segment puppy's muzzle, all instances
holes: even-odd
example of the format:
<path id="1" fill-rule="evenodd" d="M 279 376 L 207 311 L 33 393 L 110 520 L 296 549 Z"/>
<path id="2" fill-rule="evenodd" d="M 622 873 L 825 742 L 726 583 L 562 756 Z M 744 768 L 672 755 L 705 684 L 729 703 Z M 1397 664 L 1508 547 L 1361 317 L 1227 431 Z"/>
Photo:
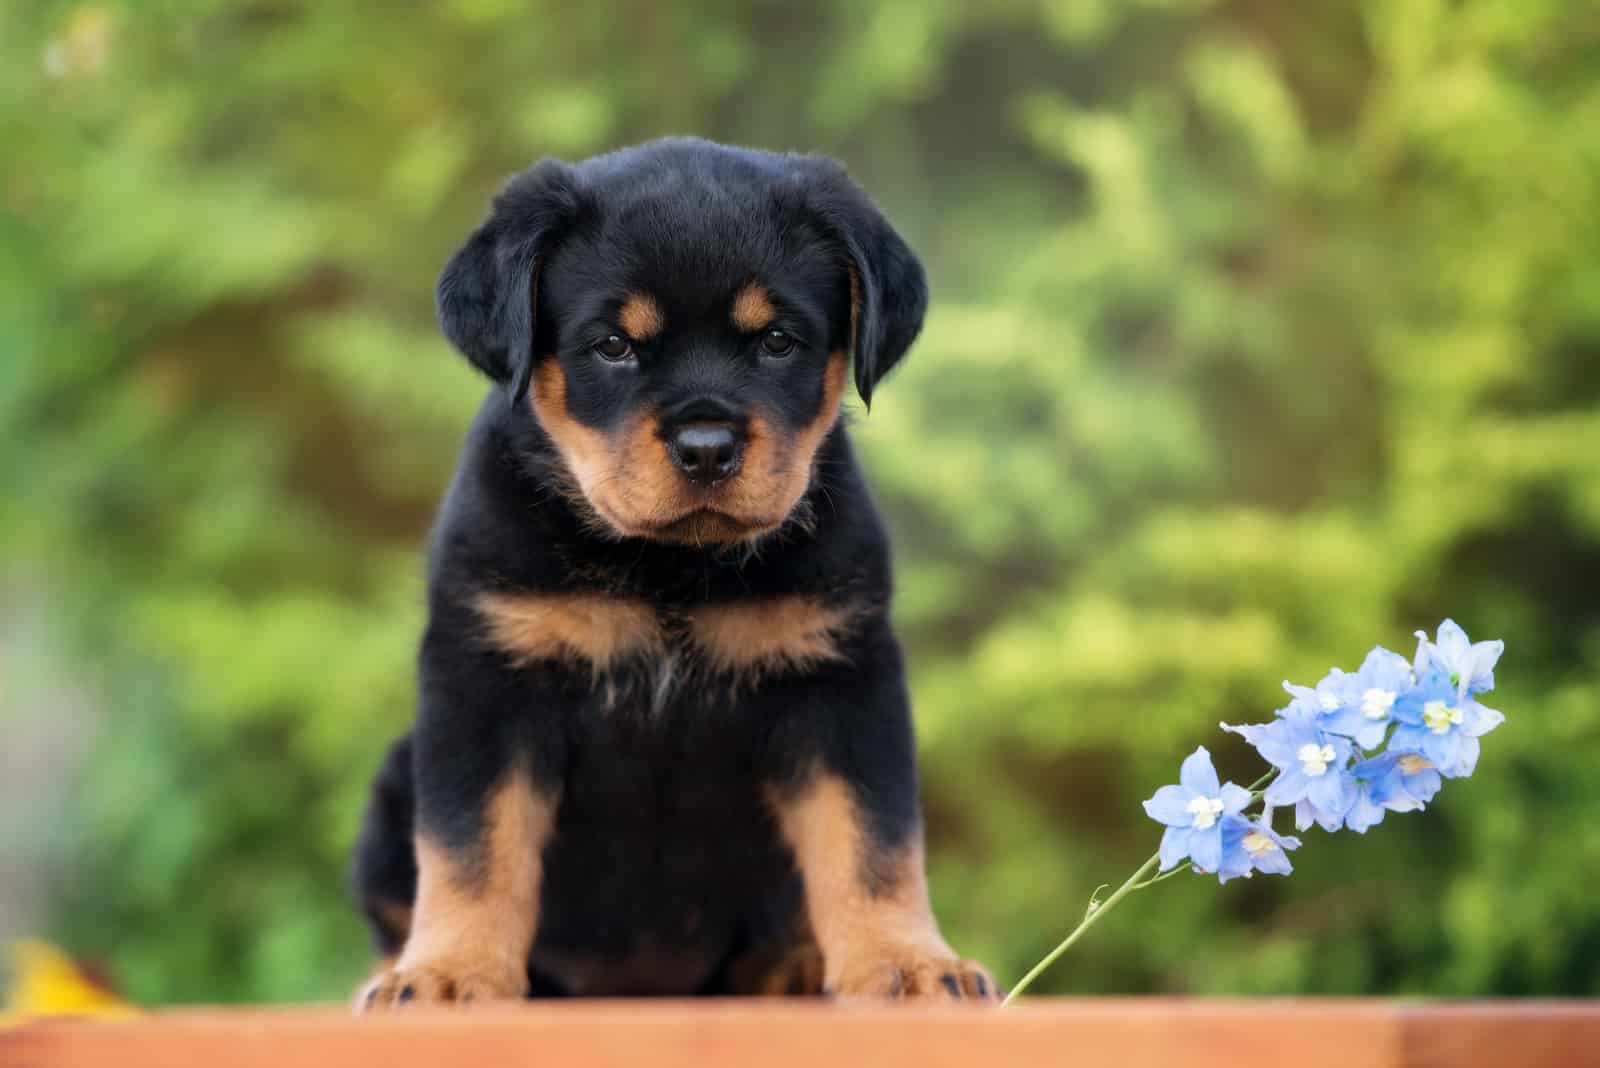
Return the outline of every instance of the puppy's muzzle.
<path id="1" fill-rule="evenodd" d="M 736 474 L 741 467 L 747 438 L 742 430 L 726 422 L 695 421 L 683 424 L 675 428 L 667 437 L 667 450 L 675 466 L 692 482 L 709 486 L 725 480 Z"/>

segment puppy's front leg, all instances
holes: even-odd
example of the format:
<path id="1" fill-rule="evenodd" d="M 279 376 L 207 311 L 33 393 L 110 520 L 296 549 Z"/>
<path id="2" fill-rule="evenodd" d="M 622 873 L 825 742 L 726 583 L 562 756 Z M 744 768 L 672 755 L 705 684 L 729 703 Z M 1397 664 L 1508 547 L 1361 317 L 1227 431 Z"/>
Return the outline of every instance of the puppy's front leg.
<path id="1" fill-rule="evenodd" d="M 814 760 L 797 768 L 769 796 L 779 826 L 792 851 L 804 882 L 807 913 L 823 957 L 825 990 L 837 995 L 995 999 L 1001 991 L 981 964 L 959 958 L 943 939 L 930 905 L 925 875 L 911 727 L 896 643 L 882 623 L 853 643 L 854 662 L 819 671 L 792 727 L 820 750 Z"/>
<path id="2" fill-rule="evenodd" d="M 431 638 L 424 643 L 422 701 L 415 737 L 417 895 L 410 934 L 395 965 L 375 980 L 358 1003 L 373 1011 L 404 1005 L 522 997 L 527 991 L 527 963 L 537 930 L 543 853 L 554 826 L 558 796 L 547 727 L 534 718 L 550 707 L 548 695 L 539 693 L 535 672 L 514 673 L 475 651 L 429 649 Z"/>
<path id="3" fill-rule="evenodd" d="M 513 772 L 493 788 L 483 812 L 483 834 L 464 848 L 443 842 L 424 830 L 417 833 L 418 889 L 412 931 L 394 967 L 375 981 L 366 997 L 367 1008 L 378 1009 L 409 1003 L 454 1003 L 478 999 L 519 998 L 527 992 L 527 960 L 536 931 L 541 870 L 540 855 L 553 823 L 553 800 L 537 792 L 525 774 Z"/>
<path id="4" fill-rule="evenodd" d="M 920 830 L 898 845 L 877 844 L 864 827 L 856 792 L 840 777 L 820 771 L 795 797 L 779 801 L 780 822 L 792 846 L 805 883 L 808 914 L 823 954 L 825 991 L 840 995 L 992 999 L 999 990 L 981 964 L 958 958 L 941 935 L 929 903 L 924 871 Z"/>

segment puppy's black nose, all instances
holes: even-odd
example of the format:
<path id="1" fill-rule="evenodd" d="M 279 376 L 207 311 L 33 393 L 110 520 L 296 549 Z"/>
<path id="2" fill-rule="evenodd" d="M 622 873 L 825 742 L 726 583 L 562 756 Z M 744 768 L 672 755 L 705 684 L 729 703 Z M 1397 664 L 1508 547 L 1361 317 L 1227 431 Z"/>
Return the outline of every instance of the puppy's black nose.
<path id="1" fill-rule="evenodd" d="M 710 484 L 729 477 L 738 471 L 741 463 L 744 444 L 742 436 L 732 427 L 724 423 L 695 422 L 683 425 L 672 432 L 668 440 L 668 448 L 674 462 L 691 480 L 705 484 Z"/>

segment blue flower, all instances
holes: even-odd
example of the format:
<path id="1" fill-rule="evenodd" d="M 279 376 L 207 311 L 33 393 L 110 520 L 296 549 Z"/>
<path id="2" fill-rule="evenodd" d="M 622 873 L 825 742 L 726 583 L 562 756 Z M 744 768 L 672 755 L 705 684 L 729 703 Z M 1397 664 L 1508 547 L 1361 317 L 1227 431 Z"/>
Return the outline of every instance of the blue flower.
<path id="1" fill-rule="evenodd" d="M 1314 687 L 1299 686 L 1285 680 L 1282 686 L 1293 698 L 1289 705 L 1275 712 L 1277 716 L 1294 719 L 1319 720 L 1337 711 L 1344 703 L 1349 675 L 1335 667 Z"/>
<path id="2" fill-rule="evenodd" d="M 1422 810 L 1443 784 L 1439 772 L 1423 754 L 1388 751 L 1373 758 L 1359 763 L 1351 770 L 1357 782 L 1357 794 L 1346 816 L 1346 826 L 1359 834 L 1382 821 L 1386 811 L 1404 812 Z"/>
<path id="3" fill-rule="evenodd" d="M 1295 837 L 1278 835 L 1265 820 L 1250 820 L 1238 815 L 1228 815 L 1222 820 L 1222 860 L 1217 872 L 1220 883 L 1236 877 L 1249 877 L 1256 871 L 1272 874 L 1288 875 L 1293 870 L 1286 853 L 1299 847 L 1301 841 Z"/>
<path id="4" fill-rule="evenodd" d="M 1376 646 L 1367 656 L 1359 670 L 1352 675 L 1337 670 L 1328 677 L 1334 681 L 1329 688 L 1337 703 L 1336 708 L 1321 717 L 1320 725 L 1329 732 L 1353 738 L 1363 750 L 1372 750 L 1381 745 L 1393 719 L 1393 710 L 1397 699 L 1411 689 L 1413 682 L 1412 666 L 1403 656 Z"/>
<path id="5" fill-rule="evenodd" d="M 1322 730 L 1314 719 L 1300 713 L 1292 706 L 1282 717 L 1268 724 L 1236 726 L 1222 724 L 1223 729 L 1242 735 L 1279 774 L 1264 792 L 1265 803 L 1275 806 L 1296 805 L 1296 828 L 1305 829 L 1314 821 L 1330 831 L 1339 829 L 1355 793 L 1355 782 L 1348 769 L 1354 751 L 1349 740 Z"/>
<path id="6" fill-rule="evenodd" d="M 1472 643 L 1462 628 L 1452 620 L 1446 619 L 1438 628 L 1436 642 L 1429 643 L 1424 631 L 1415 632 L 1419 642 L 1414 670 L 1419 679 L 1432 670 L 1438 672 L 1456 688 L 1458 699 L 1494 689 L 1493 669 L 1503 651 L 1504 643 L 1498 640 Z"/>
<path id="7" fill-rule="evenodd" d="M 1143 804 L 1148 816 L 1167 826 L 1160 845 L 1160 867 L 1162 871 L 1170 870 L 1188 857 L 1199 870 L 1211 873 L 1218 872 L 1223 858 L 1222 823 L 1227 817 L 1236 816 L 1250 801 L 1250 792 L 1233 783 L 1221 784 L 1207 750 L 1201 746 L 1183 762 L 1180 771 L 1180 784 L 1163 786 Z"/>
<path id="8" fill-rule="evenodd" d="M 1453 682 L 1441 667 L 1436 667 L 1395 705 L 1393 714 L 1398 724 L 1389 742 L 1388 752 L 1421 754 L 1446 778 L 1468 777 L 1474 772 L 1480 751 L 1479 738 L 1504 722 L 1504 715 L 1464 694 L 1461 682 Z"/>

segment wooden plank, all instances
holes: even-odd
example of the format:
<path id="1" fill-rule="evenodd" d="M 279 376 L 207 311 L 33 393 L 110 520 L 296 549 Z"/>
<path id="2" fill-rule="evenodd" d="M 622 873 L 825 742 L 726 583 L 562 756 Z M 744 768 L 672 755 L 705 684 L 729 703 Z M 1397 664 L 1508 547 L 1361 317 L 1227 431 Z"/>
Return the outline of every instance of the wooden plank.
<path id="1" fill-rule="evenodd" d="M 0 1035 L 0 1067 L 56 1068 L 109 1065 L 125 1068 L 182 1065 L 288 1068 L 353 1064 L 400 1068 L 538 1063 L 605 1066 L 812 1068 L 819 1065 L 914 1065 L 925 1068 L 1068 1064 L 1136 1068 L 1234 1068 L 1281 1064 L 1294 1068 L 1418 1068 L 1452 1064 L 1513 1064 L 1518 1068 L 1600 1064 L 1600 1008 L 1594 1004 L 1529 1002 L 1432 1005 L 1391 1001 L 1248 1000 L 1128 999 L 1041 999 L 1010 1009 L 746 1001 L 576 1002 L 410 1012 L 391 1017 L 354 1019 L 338 1009 L 181 1010 L 128 1021 L 40 1021 Z"/>
<path id="2" fill-rule="evenodd" d="M 1504 1065 L 1519 1068 L 1548 1065 L 1565 1065 L 1577 1068 L 1600 1065 L 1600 1002 L 1461 1002 L 1408 1009 L 1402 1014 L 1401 1035 L 1407 1068 L 1443 1068 L 1455 1065 Z"/>

